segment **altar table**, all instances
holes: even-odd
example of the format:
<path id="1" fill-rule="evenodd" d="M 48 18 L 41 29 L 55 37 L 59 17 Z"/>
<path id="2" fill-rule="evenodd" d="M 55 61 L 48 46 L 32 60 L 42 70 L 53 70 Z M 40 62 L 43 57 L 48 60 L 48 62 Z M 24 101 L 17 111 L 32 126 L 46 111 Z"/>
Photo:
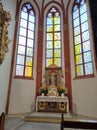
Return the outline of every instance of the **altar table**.
<path id="1" fill-rule="evenodd" d="M 43 112 L 62 112 L 69 113 L 69 104 L 68 97 L 66 96 L 63 97 L 59 96 L 37 96 L 36 101 L 36 111 Z"/>

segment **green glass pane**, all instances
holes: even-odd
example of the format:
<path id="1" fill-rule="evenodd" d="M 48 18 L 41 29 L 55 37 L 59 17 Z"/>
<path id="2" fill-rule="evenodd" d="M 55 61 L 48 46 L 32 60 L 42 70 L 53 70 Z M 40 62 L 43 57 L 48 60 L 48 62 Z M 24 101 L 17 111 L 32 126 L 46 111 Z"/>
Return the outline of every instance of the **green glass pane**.
<path id="1" fill-rule="evenodd" d="M 47 25 L 47 32 L 53 32 L 53 25 L 49 25 L 48 27 Z"/>
<path id="2" fill-rule="evenodd" d="M 60 40 L 60 33 L 54 33 L 54 40 Z"/>
<path id="3" fill-rule="evenodd" d="M 75 54 L 78 54 L 82 52 L 81 48 L 81 44 L 79 44 L 75 46 Z"/>
<path id="4" fill-rule="evenodd" d="M 92 61 L 91 52 L 87 52 L 85 53 L 84 54 L 84 63 Z"/>
<path id="5" fill-rule="evenodd" d="M 79 15 L 78 8 L 77 10 L 73 12 L 73 19 L 77 18 Z"/>
<path id="6" fill-rule="evenodd" d="M 54 58 L 54 64 L 55 64 L 59 67 L 61 67 L 61 58 Z"/>
<path id="7" fill-rule="evenodd" d="M 24 59 L 25 57 L 21 55 L 17 55 L 17 64 L 24 65 Z"/>
<path id="8" fill-rule="evenodd" d="M 49 57 L 53 57 L 53 50 L 47 50 L 46 57 L 51 58 Z"/>
<path id="9" fill-rule="evenodd" d="M 60 17 L 55 17 L 54 20 L 54 24 L 60 24 Z"/>
<path id="10" fill-rule="evenodd" d="M 82 62 L 82 55 L 77 55 L 76 58 L 76 65 L 79 64 L 83 63 Z"/>
<path id="11" fill-rule="evenodd" d="M 33 56 L 33 49 L 31 48 L 27 48 L 27 54 L 25 55 L 29 56 Z"/>
<path id="12" fill-rule="evenodd" d="M 30 67 L 26 66 L 25 69 L 25 76 L 30 77 L 32 77 L 32 67 Z"/>
<path id="13" fill-rule="evenodd" d="M 47 40 L 53 40 L 53 33 L 47 33 Z"/>
<path id="14" fill-rule="evenodd" d="M 25 45 L 26 41 L 26 38 L 21 36 L 19 36 L 19 44 L 24 45 Z"/>
<path id="15" fill-rule="evenodd" d="M 82 14 L 87 11 L 86 6 L 86 4 L 84 4 L 84 5 L 80 7 L 80 14 Z"/>
<path id="16" fill-rule="evenodd" d="M 20 26 L 26 28 L 27 28 L 27 20 L 21 19 L 20 22 Z"/>
<path id="17" fill-rule="evenodd" d="M 89 51 L 91 49 L 90 46 L 90 41 L 86 41 L 88 42 L 84 42 L 83 45 L 83 52 Z"/>
<path id="18" fill-rule="evenodd" d="M 24 66 L 17 65 L 16 68 L 16 75 L 23 76 L 23 74 Z"/>
<path id="19" fill-rule="evenodd" d="M 58 50 L 54 50 L 54 57 L 61 57 L 61 52 L 59 48 Z"/>
<path id="20" fill-rule="evenodd" d="M 80 35 L 78 35 L 74 37 L 74 42 L 76 46 L 78 44 L 82 42 L 81 41 Z"/>
<path id="21" fill-rule="evenodd" d="M 26 55 L 25 54 L 25 46 L 18 45 L 18 54 Z"/>
<path id="22" fill-rule="evenodd" d="M 78 26 L 80 22 L 79 21 L 79 17 L 77 18 L 73 21 L 74 23 L 74 27 Z"/>
<path id="23" fill-rule="evenodd" d="M 87 16 L 87 12 L 81 15 L 81 23 L 82 23 L 88 20 Z"/>
<path id="24" fill-rule="evenodd" d="M 48 16 L 47 21 L 47 25 L 52 25 L 53 23 L 53 18 L 51 17 L 49 18 Z"/>
<path id="25" fill-rule="evenodd" d="M 52 64 L 53 64 L 53 59 L 46 59 L 46 67 L 47 67 Z"/>
<path id="26" fill-rule="evenodd" d="M 54 48 L 57 49 L 55 48 L 60 48 L 61 47 L 60 42 L 61 41 L 54 41 Z"/>
<path id="27" fill-rule="evenodd" d="M 60 25 L 54 25 L 54 31 L 60 31 Z"/>
<path id="28" fill-rule="evenodd" d="M 32 57 L 26 57 L 26 65 L 28 66 L 32 66 Z"/>
<path id="29" fill-rule="evenodd" d="M 80 34 L 80 26 L 79 26 L 75 28 L 74 29 L 74 35 L 76 35 Z"/>
<path id="30" fill-rule="evenodd" d="M 82 31 L 83 32 L 87 30 L 88 30 L 88 22 L 87 21 L 81 25 Z"/>
<path id="31" fill-rule="evenodd" d="M 82 33 L 82 40 L 83 42 L 88 40 L 89 38 L 89 31 L 85 31 L 87 32 Z"/>
<path id="32" fill-rule="evenodd" d="M 83 76 L 83 66 L 81 65 L 77 66 L 76 65 L 76 70 L 77 76 Z"/>
<path id="33" fill-rule="evenodd" d="M 85 65 L 85 73 L 86 75 L 93 74 L 93 67 L 92 63 L 88 63 L 86 64 Z"/>
<path id="34" fill-rule="evenodd" d="M 53 47 L 53 41 L 47 41 L 47 49 L 52 49 Z"/>

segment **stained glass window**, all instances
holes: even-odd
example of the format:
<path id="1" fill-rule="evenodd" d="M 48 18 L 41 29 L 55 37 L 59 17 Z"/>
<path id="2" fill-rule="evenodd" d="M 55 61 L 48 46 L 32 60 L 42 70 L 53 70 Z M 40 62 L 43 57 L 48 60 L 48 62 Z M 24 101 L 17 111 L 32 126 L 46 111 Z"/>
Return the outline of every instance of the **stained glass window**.
<path id="1" fill-rule="evenodd" d="M 88 25 L 87 5 L 85 0 L 75 0 L 75 3 L 73 7 L 72 20 L 73 18 L 73 28 L 74 34 L 73 32 L 74 42 L 75 62 L 76 77 L 89 75 L 93 74 L 93 67 L 92 58 L 90 42 L 89 23 Z"/>
<path id="2" fill-rule="evenodd" d="M 46 59 L 45 57 L 46 61 L 46 67 L 47 67 L 52 64 L 55 64 L 59 67 L 61 67 L 61 20 L 60 22 L 61 17 L 59 12 L 57 8 L 56 7 L 52 7 L 48 12 L 47 14 L 46 21 Z"/>
<path id="3" fill-rule="evenodd" d="M 17 51 L 16 66 L 16 76 L 23 77 L 32 78 L 33 74 L 33 69 L 34 53 L 34 49 L 35 33 L 35 13 L 33 8 L 31 4 L 30 3 L 26 3 L 21 7 L 20 22 L 19 27 L 18 42 Z"/>

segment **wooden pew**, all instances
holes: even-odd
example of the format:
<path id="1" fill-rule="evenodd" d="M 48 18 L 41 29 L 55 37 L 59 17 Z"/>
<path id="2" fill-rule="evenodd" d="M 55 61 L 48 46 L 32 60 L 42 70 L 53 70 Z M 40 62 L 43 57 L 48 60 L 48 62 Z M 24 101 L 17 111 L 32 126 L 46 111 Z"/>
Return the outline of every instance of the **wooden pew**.
<path id="1" fill-rule="evenodd" d="M 4 130 L 4 128 L 5 116 L 4 112 L 2 112 L 0 116 L 0 130 Z"/>
<path id="2" fill-rule="evenodd" d="M 64 116 L 62 112 L 61 119 L 61 130 L 66 130 L 63 128 L 72 128 L 85 129 L 92 129 L 97 130 L 97 120 L 83 120 L 85 119 L 78 120 L 80 119 L 72 120 L 64 120 Z"/>

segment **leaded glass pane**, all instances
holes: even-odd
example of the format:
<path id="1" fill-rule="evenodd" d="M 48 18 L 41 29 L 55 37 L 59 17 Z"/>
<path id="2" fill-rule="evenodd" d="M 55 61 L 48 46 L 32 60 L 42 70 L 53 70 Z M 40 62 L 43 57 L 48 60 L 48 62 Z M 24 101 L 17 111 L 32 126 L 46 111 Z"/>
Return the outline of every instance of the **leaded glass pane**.
<path id="1" fill-rule="evenodd" d="M 21 27 L 27 28 L 27 21 L 23 19 L 21 19 L 20 24 Z"/>
<path id="2" fill-rule="evenodd" d="M 89 31 L 85 31 L 87 32 L 82 33 L 82 40 L 83 42 L 89 40 Z"/>
<path id="3" fill-rule="evenodd" d="M 81 15 L 81 23 L 82 23 L 88 20 L 87 15 L 87 13 L 85 13 Z"/>
<path id="4" fill-rule="evenodd" d="M 55 17 L 54 20 L 54 24 L 60 24 L 60 17 Z"/>
<path id="5" fill-rule="evenodd" d="M 52 64 L 53 64 L 53 59 L 52 58 L 50 59 L 46 59 L 46 65 L 47 67 Z"/>
<path id="6" fill-rule="evenodd" d="M 54 31 L 60 31 L 60 25 L 54 25 Z"/>
<path id="7" fill-rule="evenodd" d="M 73 21 L 74 23 L 74 27 L 78 26 L 79 24 L 79 17 L 77 18 Z"/>
<path id="8" fill-rule="evenodd" d="M 80 34 L 80 26 L 79 26 L 75 28 L 74 29 L 74 35 L 76 35 Z"/>
<path id="9" fill-rule="evenodd" d="M 60 49 L 56 49 L 58 50 L 54 50 L 54 57 L 61 57 L 61 54 Z"/>
<path id="10" fill-rule="evenodd" d="M 26 65 L 28 66 L 32 66 L 32 57 L 26 57 Z"/>
<path id="11" fill-rule="evenodd" d="M 24 59 L 25 57 L 21 55 L 17 55 L 17 64 L 25 65 L 24 64 Z"/>
<path id="12" fill-rule="evenodd" d="M 85 65 L 85 73 L 86 75 L 93 74 L 93 68 L 92 63 L 88 63 L 86 64 Z"/>
<path id="13" fill-rule="evenodd" d="M 81 25 L 82 29 L 82 32 L 86 31 L 87 29 L 88 31 L 88 22 L 87 21 Z"/>
<path id="14" fill-rule="evenodd" d="M 26 55 L 25 54 L 25 46 L 18 45 L 18 54 Z"/>
<path id="15" fill-rule="evenodd" d="M 54 64 L 55 64 L 59 67 L 61 67 L 61 58 L 54 58 Z"/>
<path id="16" fill-rule="evenodd" d="M 34 31 L 34 24 L 30 22 L 28 22 L 28 29 L 32 31 Z"/>
<path id="17" fill-rule="evenodd" d="M 22 76 L 23 74 L 24 66 L 16 65 L 16 75 Z"/>
<path id="18" fill-rule="evenodd" d="M 27 46 L 27 56 L 33 56 L 33 49 L 32 48 L 28 48 Z"/>
<path id="19" fill-rule="evenodd" d="M 82 54 L 78 55 L 76 55 L 76 66 L 78 64 L 82 64 Z"/>
<path id="20" fill-rule="evenodd" d="M 84 54 L 84 61 L 85 63 L 88 62 L 92 61 L 91 52 L 87 52 L 85 53 Z"/>
<path id="21" fill-rule="evenodd" d="M 47 56 L 46 54 L 47 58 L 49 58 L 53 56 L 53 50 L 47 50 Z"/>
<path id="22" fill-rule="evenodd" d="M 48 16 L 47 21 L 47 25 L 52 25 L 53 23 L 53 18 L 51 17 L 49 18 Z"/>
<path id="23" fill-rule="evenodd" d="M 21 14 L 21 18 L 25 19 L 26 21 L 28 17 L 28 14 L 22 11 Z"/>
<path id="24" fill-rule="evenodd" d="M 52 32 L 53 30 L 53 25 L 49 25 L 48 27 L 47 25 L 47 32 Z"/>
<path id="25" fill-rule="evenodd" d="M 74 37 L 75 43 L 76 46 L 78 44 L 81 43 L 81 37 L 82 36 L 78 35 Z"/>
<path id="26" fill-rule="evenodd" d="M 33 40 L 28 38 L 27 41 L 27 47 L 32 47 L 33 49 L 33 43 L 34 41 Z"/>
<path id="27" fill-rule="evenodd" d="M 60 40 L 60 33 L 54 33 L 54 40 Z"/>
<path id="28" fill-rule="evenodd" d="M 78 54 L 82 52 L 81 45 L 82 44 L 79 44 L 75 46 L 75 54 Z"/>
<path id="29" fill-rule="evenodd" d="M 53 47 L 53 41 L 47 41 L 47 49 L 52 49 Z"/>
<path id="30" fill-rule="evenodd" d="M 82 76 L 84 74 L 83 71 L 83 66 L 81 65 L 77 66 L 76 67 L 77 76 Z"/>
<path id="31" fill-rule="evenodd" d="M 90 46 L 90 41 L 86 41 L 88 42 L 84 42 L 83 45 L 83 52 L 87 51 L 91 49 Z"/>
<path id="32" fill-rule="evenodd" d="M 77 18 L 79 15 L 79 11 L 77 10 L 73 12 L 73 19 Z"/>
<path id="33" fill-rule="evenodd" d="M 53 33 L 47 33 L 47 40 L 53 40 Z"/>
<path id="34" fill-rule="evenodd" d="M 84 5 L 80 7 L 80 14 L 82 14 L 87 11 L 86 6 L 86 4 L 84 4 Z"/>
<path id="35" fill-rule="evenodd" d="M 29 30 L 28 31 L 28 38 L 30 38 L 34 39 L 34 32 L 33 32 Z"/>
<path id="36" fill-rule="evenodd" d="M 26 36 L 26 30 L 27 32 L 26 28 L 24 28 L 20 27 L 20 35 L 25 36 Z"/>
<path id="37" fill-rule="evenodd" d="M 35 23 L 35 17 L 31 15 L 29 15 L 29 21 Z"/>
<path id="38" fill-rule="evenodd" d="M 25 45 L 26 41 L 26 38 L 21 36 L 19 36 L 19 44 L 24 45 Z"/>
<path id="39" fill-rule="evenodd" d="M 55 50 L 56 48 L 60 48 L 61 46 L 60 41 L 54 41 L 54 46 Z"/>
<path id="40" fill-rule="evenodd" d="M 26 67 L 25 70 L 25 76 L 30 77 L 32 76 L 32 67 Z"/>

